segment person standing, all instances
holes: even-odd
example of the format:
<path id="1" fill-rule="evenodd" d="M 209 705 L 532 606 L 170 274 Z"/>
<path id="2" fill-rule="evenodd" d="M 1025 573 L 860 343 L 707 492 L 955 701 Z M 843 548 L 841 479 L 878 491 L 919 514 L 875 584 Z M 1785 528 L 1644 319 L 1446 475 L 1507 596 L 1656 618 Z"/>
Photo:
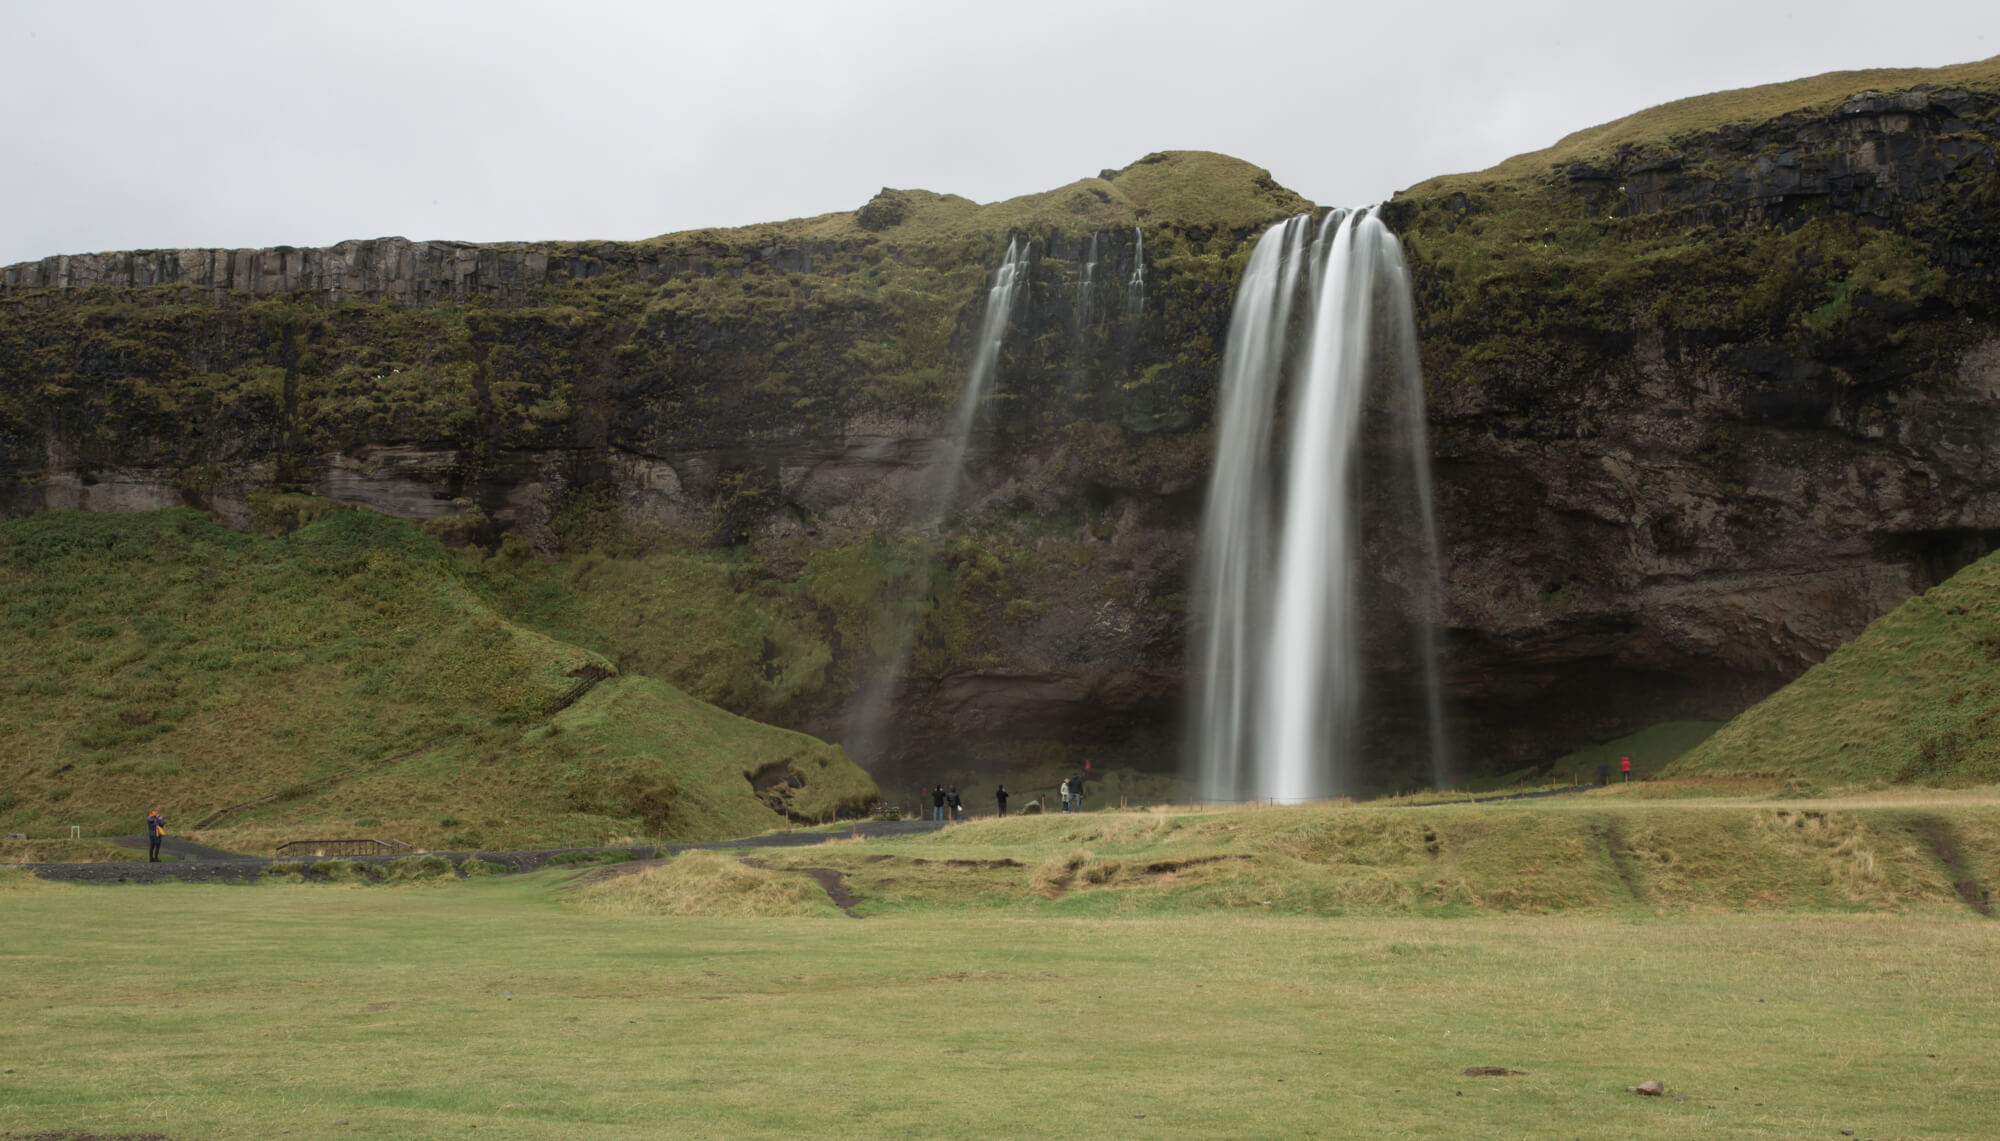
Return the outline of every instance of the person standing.
<path id="1" fill-rule="evenodd" d="M 1632 766 L 1630 755 L 1621 757 L 1620 767 L 1624 783 L 1629 783 L 1631 778 Z"/>
<path id="2" fill-rule="evenodd" d="M 146 831 L 149 842 L 149 862 L 160 862 L 161 845 L 166 830 L 164 822 L 157 809 L 150 811 L 146 819 Z"/>
<path id="3" fill-rule="evenodd" d="M 1081 813 L 1084 799 L 1084 778 L 1080 775 L 1071 778 L 1070 785 L 1073 811 Z"/>
<path id="4" fill-rule="evenodd" d="M 1067 777 L 1060 782 L 1059 791 L 1062 813 L 1070 813 L 1070 783 Z"/>
<path id="5" fill-rule="evenodd" d="M 959 822 L 962 816 L 963 809 L 961 796 L 956 786 L 951 786 L 947 792 L 947 822 Z"/>
<path id="6" fill-rule="evenodd" d="M 933 822 L 944 822 L 945 818 L 946 790 L 942 784 L 937 784 L 932 790 L 933 810 Z"/>
<path id="7" fill-rule="evenodd" d="M 1007 806 L 1009 795 L 1003 783 L 997 787 L 996 796 L 999 816 L 1003 817 L 1007 816 Z"/>
<path id="8" fill-rule="evenodd" d="M 1597 783 L 1600 787 L 1608 785 L 1609 761 L 1600 761 L 1597 767 Z"/>

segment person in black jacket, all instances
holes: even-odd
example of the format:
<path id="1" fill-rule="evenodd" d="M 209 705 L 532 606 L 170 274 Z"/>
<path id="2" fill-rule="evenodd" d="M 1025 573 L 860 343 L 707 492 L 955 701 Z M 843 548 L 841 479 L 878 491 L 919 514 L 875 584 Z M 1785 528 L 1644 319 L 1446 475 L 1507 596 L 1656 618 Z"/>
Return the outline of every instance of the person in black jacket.
<path id="1" fill-rule="evenodd" d="M 1007 813 L 1007 806 L 1009 795 L 1003 784 L 1000 784 L 996 791 L 996 796 L 998 808 L 998 815 L 1004 817 Z"/>
<path id="2" fill-rule="evenodd" d="M 943 822 L 945 818 L 946 790 L 943 785 L 939 784 L 932 789 L 932 797 L 934 809 L 932 819 L 936 822 Z"/>
<path id="3" fill-rule="evenodd" d="M 947 793 L 948 822 L 957 822 L 961 817 L 963 809 L 959 791 L 955 786 L 951 786 Z"/>
<path id="4" fill-rule="evenodd" d="M 149 862 L 160 862 L 161 845 L 166 830 L 163 819 L 157 809 L 150 811 L 146 821 L 146 831 L 149 842 Z"/>

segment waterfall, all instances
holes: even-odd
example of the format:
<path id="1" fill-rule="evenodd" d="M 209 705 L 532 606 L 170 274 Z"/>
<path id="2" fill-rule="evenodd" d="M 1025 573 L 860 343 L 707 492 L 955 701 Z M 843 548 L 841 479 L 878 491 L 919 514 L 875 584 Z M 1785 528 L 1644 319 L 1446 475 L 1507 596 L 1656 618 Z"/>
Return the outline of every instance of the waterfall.
<path id="1" fill-rule="evenodd" d="M 1224 354 L 1218 413 L 1218 449 L 1197 558 L 1198 625 L 1194 660 L 1200 689 L 1192 705 L 1189 749 L 1201 796 L 1220 801 L 1259 798 L 1299 801 L 1348 792 L 1364 706 L 1360 603 L 1362 479 L 1377 514 L 1413 500 L 1398 527 L 1420 552 L 1394 578 L 1411 586 L 1412 654 L 1420 662 L 1433 781 L 1442 782 L 1446 753 L 1436 643 L 1442 594 L 1430 495 L 1421 383 L 1406 269 L 1395 237 L 1369 212 L 1334 211 L 1317 228 L 1303 215 L 1275 225 L 1259 240 L 1239 286 Z M 1371 398 L 1396 420 L 1395 462 L 1363 468 L 1362 445 Z M 1281 408 L 1290 421 L 1284 448 L 1273 447 Z"/>
<path id="2" fill-rule="evenodd" d="M 1076 324 L 1080 336 L 1083 329 L 1091 325 L 1095 285 L 1095 275 L 1099 259 L 1100 232 L 1093 232 L 1078 276 L 1076 306 Z"/>
<path id="3" fill-rule="evenodd" d="M 989 288 L 972 362 L 944 442 L 943 454 L 935 465 L 936 477 L 920 502 L 915 524 L 927 543 L 935 542 L 935 531 L 947 514 L 963 480 L 970 441 L 981 408 L 991 392 L 1003 341 L 1029 268 L 1030 243 L 1024 239 L 1012 238 Z M 898 607 L 887 614 L 895 651 L 872 671 L 868 679 L 850 699 L 843 713 L 842 741 L 851 757 L 865 766 L 879 757 L 888 707 L 910 661 L 919 615 Z"/>
<path id="4" fill-rule="evenodd" d="M 1029 242 L 1011 237 L 1003 260 L 996 269 L 975 347 L 973 362 L 959 400 L 939 477 L 920 522 L 926 532 L 937 525 L 947 512 L 963 478 L 965 461 L 977 415 L 991 391 L 1004 336 L 1011 319 L 1017 294 L 1028 273 Z"/>
<path id="5" fill-rule="evenodd" d="M 1145 258 L 1143 229 L 1135 226 L 1135 241 L 1136 245 L 1133 270 L 1128 280 L 1125 303 L 1125 308 L 1127 316 L 1137 316 L 1143 311 L 1145 291 Z"/>

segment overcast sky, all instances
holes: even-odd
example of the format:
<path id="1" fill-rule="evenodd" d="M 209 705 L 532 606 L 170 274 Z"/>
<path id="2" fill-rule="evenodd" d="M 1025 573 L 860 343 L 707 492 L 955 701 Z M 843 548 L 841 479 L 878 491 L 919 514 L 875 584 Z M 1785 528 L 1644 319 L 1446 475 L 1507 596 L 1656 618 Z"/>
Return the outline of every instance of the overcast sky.
<path id="1" fill-rule="evenodd" d="M 548 3 L 341 0 L 337 4 L 0 0 L 0 66 L 10 103 L 0 123 L 0 264 L 64 253 L 152 247 L 310 245 L 385 235 L 478 241 L 645 237 L 674 230 L 789 218 L 856 208 L 882 186 L 918 187 L 990 201 L 1054 187 L 1163 149 L 1221 150 L 1269 168 L 1279 181 L 1321 204 L 1373 202 L 1431 175 L 1481 168 L 1579 129 L 1684 96 L 1850 68 L 1942 65 L 2000 54 L 2000 17 L 1992 0 L 1940 0 L 1888 8 L 1876 0 L 1691 0 L 1670 5 L 1532 0 L 1523 3 L 1017 0 L 997 5 L 876 0 Z"/>

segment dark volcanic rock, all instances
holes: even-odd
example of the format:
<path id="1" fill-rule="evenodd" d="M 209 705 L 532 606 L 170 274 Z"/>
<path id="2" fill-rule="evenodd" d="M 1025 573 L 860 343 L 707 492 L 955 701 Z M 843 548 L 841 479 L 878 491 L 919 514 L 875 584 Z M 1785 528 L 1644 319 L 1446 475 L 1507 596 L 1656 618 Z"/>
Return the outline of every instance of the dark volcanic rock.
<path id="1" fill-rule="evenodd" d="M 308 491 L 421 521 L 448 540 L 492 543 L 512 529 L 549 554 L 571 542 L 577 505 L 601 495 L 635 534 L 742 546 L 779 582 L 796 577 L 802 552 L 908 533 L 947 453 L 944 425 L 979 323 L 989 268 L 1013 233 L 1031 238 L 1030 280 L 999 365 L 999 396 L 979 423 L 947 561 L 992 594 L 957 628 L 939 597 L 893 706 L 895 755 L 1172 767 L 1185 657 L 1189 557 L 1205 478 L 1217 366 L 1240 257 L 1261 226 L 1299 204 L 1256 171 L 1229 220 L 1158 214 L 1145 219 L 1146 308 L 1126 314 L 1139 188 L 1189 160 L 1152 156 L 981 228 L 935 224 L 964 201 L 887 189 L 848 223 L 684 235 L 649 243 L 488 247 L 382 239 L 319 250 L 161 251 L 44 259 L 0 273 L 0 511 L 200 506 L 247 527 L 269 489 Z M 2000 267 L 1996 99 L 1978 90 L 1860 92 L 1839 106 L 1609 148 L 1528 171 L 1420 185 L 1385 208 L 1409 248 L 1424 348 L 1447 582 L 1448 675 L 1462 762 L 1508 768 L 1670 717 L 1726 717 L 1792 678 L 1895 604 L 2000 541 Z M 1375 637 L 1370 758 L 1383 785 L 1416 771 L 1410 647 Z M 863 680 L 855 630 L 823 611 L 831 682 L 773 717 L 837 740 L 844 695 Z M 1372 613 L 1405 606 L 1396 547 L 1378 527 L 1368 539 Z"/>

